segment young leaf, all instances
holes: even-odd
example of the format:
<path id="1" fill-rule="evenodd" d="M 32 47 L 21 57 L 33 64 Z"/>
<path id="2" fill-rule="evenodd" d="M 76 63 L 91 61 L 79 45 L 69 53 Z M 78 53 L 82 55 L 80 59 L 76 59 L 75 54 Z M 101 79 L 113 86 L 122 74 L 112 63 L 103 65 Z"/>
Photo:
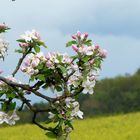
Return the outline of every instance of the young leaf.
<path id="1" fill-rule="evenodd" d="M 39 53 L 40 51 L 40 47 L 38 46 L 34 46 L 34 49 L 36 53 Z"/>
<path id="2" fill-rule="evenodd" d="M 20 49 L 16 49 L 15 52 L 19 53 L 23 53 L 24 52 Z"/>
<path id="3" fill-rule="evenodd" d="M 66 43 L 66 47 L 72 46 L 73 44 L 77 44 L 77 42 L 73 40 L 71 41 L 70 41 Z"/>
<path id="4" fill-rule="evenodd" d="M 15 41 L 19 42 L 24 43 L 25 43 L 25 40 L 23 39 L 19 39 Z"/>
<path id="5" fill-rule="evenodd" d="M 84 42 L 85 45 L 90 46 L 92 45 L 92 40 L 88 40 Z"/>
<path id="6" fill-rule="evenodd" d="M 43 74 L 39 74 L 35 77 L 38 78 L 40 80 L 45 82 L 46 80 L 45 76 Z"/>
<path id="7" fill-rule="evenodd" d="M 55 134 L 51 132 L 47 132 L 46 135 L 50 138 L 56 138 L 56 135 Z"/>

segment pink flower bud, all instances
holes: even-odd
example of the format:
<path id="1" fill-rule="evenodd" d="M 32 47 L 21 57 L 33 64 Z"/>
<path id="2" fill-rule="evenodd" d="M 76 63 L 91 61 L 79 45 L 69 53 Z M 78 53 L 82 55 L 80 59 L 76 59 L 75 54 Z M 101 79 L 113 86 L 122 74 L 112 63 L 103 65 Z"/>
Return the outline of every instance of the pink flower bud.
<path id="1" fill-rule="evenodd" d="M 39 33 L 35 31 L 34 33 L 35 37 L 39 40 L 41 40 L 41 37 Z"/>
<path id="2" fill-rule="evenodd" d="M 53 67 L 53 63 L 51 61 L 47 61 L 46 64 L 47 67 L 49 68 Z"/>
<path id="3" fill-rule="evenodd" d="M 96 44 L 95 49 L 99 49 L 100 47 L 101 46 L 97 45 Z"/>
<path id="4" fill-rule="evenodd" d="M 23 66 L 21 66 L 20 69 L 22 72 L 26 72 L 26 68 Z"/>
<path id="5" fill-rule="evenodd" d="M 66 113 L 63 111 L 61 111 L 61 115 L 64 115 Z"/>
<path id="6" fill-rule="evenodd" d="M 76 34 L 79 39 L 81 36 L 81 32 L 79 31 L 77 31 L 77 34 Z"/>
<path id="7" fill-rule="evenodd" d="M 94 65 L 95 60 L 93 59 L 88 62 L 92 65 L 93 63 Z"/>
<path id="8" fill-rule="evenodd" d="M 31 60 L 30 59 L 26 59 L 24 63 L 26 67 L 27 66 L 30 66 Z"/>
<path id="9" fill-rule="evenodd" d="M 33 68 L 38 66 L 38 65 L 40 62 L 41 61 L 37 58 L 35 58 L 32 62 L 32 66 Z"/>
<path id="10" fill-rule="evenodd" d="M 22 49 L 23 48 L 29 47 L 29 44 L 27 43 L 19 43 L 19 45 Z"/>
<path id="11" fill-rule="evenodd" d="M 107 50 L 103 49 L 101 49 L 99 50 L 99 54 L 102 58 L 106 58 L 107 54 Z"/>
<path id="12" fill-rule="evenodd" d="M 78 52 L 79 49 L 78 48 L 76 45 L 72 45 L 72 47 L 74 51 Z"/>
<path id="13" fill-rule="evenodd" d="M 88 37 L 88 33 L 85 33 L 84 36 L 85 39 L 89 38 Z"/>
<path id="14" fill-rule="evenodd" d="M 75 41 L 76 38 L 76 35 L 72 35 L 72 37 Z"/>

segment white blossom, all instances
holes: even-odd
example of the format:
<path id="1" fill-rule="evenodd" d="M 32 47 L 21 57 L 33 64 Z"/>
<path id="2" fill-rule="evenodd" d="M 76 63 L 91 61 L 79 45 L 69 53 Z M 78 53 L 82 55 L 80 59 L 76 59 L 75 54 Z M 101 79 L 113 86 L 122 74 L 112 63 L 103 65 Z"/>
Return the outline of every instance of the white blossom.
<path id="1" fill-rule="evenodd" d="M 8 48 L 8 45 L 7 40 L 6 42 L 4 38 L 1 34 L 0 37 L 0 58 L 3 58 L 5 54 L 6 53 Z"/>
<path id="2" fill-rule="evenodd" d="M 83 112 L 79 110 L 79 106 L 80 106 L 78 102 L 76 101 L 72 103 L 74 109 L 72 111 L 71 116 L 74 117 L 80 117 L 78 118 L 83 119 L 83 115 L 84 113 Z"/>
<path id="3" fill-rule="evenodd" d="M 4 123 L 4 122 L 10 125 L 15 125 L 15 122 L 19 120 L 20 119 L 19 116 L 18 117 L 15 110 L 10 117 L 7 113 L 0 111 L 0 124 Z"/>
<path id="4" fill-rule="evenodd" d="M 96 82 L 95 81 L 95 80 L 90 81 L 87 77 L 87 80 L 82 83 L 82 87 L 84 87 L 83 92 L 85 94 L 90 93 L 88 94 L 93 94 L 94 92 L 93 88 L 94 88 Z"/>
<path id="5" fill-rule="evenodd" d="M 21 35 L 21 38 L 25 40 L 27 42 L 33 41 L 34 39 L 39 40 L 40 40 L 40 36 L 39 33 L 34 30 L 30 31 L 26 31 L 25 34 Z"/>
<path id="6" fill-rule="evenodd" d="M 8 118 L 9 118 L 7 114 L 1 111 L 0 112 L 0 124 L 1 124 L 5 123 L 3 122 L 8 123 Z"/>
<path id="7" fill-rule="evenodd" d="M 18 115 L 17 116 L 16 111 L 14 111 L 12 115 L 9 117 L 8 122 L 9 125 L 15 125 L 16 121 L 18 121 L 20 119 Z"/>
<path id="8" fill-rule="evenodd" d="M 41 51 L 40 53 L 34 54 L 32 54 L 28 55 L 28 56 L 25 60 L 23 65 L 20 67 L 21 71 L 27 73 L 29 75 L 33 75 L 38 73 L 39 71 L 37 68 L 37 67 L 42 61 L 46 61 L 46 59 L 43 53 Z"/>
<path id="9" fill-rule="evenodd" d="M 53 112 L 48 112 L 49 116 L 47 117 L 50 119 L 54 118 L 55 114 L 51 113 Z"/>
<path id="10" fill-rule="evenodd" d="M 66 105 L 69 109 L 71 106 L 71 102 L 75 101 L 75 99 L 70 98 L 72 97 L 67 97 L 65 100 Z"/>

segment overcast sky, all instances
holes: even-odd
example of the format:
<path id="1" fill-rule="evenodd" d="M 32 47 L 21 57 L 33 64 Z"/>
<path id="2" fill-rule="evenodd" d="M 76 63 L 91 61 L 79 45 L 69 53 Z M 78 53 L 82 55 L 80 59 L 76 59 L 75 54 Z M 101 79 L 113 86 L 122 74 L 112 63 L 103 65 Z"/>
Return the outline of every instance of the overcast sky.
<path id="1" fill-rule="evenodd" d="M 70 38 L 72 34 L 79 30 L 82 32 L 88 32 L 91 38 L 95 43 L 108 50 L 108 56 L 103 65 L 101 74 L 101 78 L 108 77 L 113 77 L 117 75 L 128 73 L 133 74 L 140 66 L 140 4 L 140 0 L 127 1 L 129 0 L 16 0 L 14 3 L 9 0 L 0 0 L 0 23 L 5 22 L 13 29 L 7 33 L 6 38 L 10 44 L 9 55 L 6 59 L 5 64 L 0 61 L 0 67 L 5 70 L 6 74 L 10 72 L 12 67 L 16 65 L 17 60 L 19 56 L 14 54 L 14 50 L 17 46 L 16 39 L 18 39 L 20 34 L 27 30 L 35 29 L 41 33 L 42 38 L 50 48 L 46 51 L 52 51 L 56 50 L 62 52 L 68 51 L 71 55 L 73 50 L 66 50 L 65 44 Z"/>

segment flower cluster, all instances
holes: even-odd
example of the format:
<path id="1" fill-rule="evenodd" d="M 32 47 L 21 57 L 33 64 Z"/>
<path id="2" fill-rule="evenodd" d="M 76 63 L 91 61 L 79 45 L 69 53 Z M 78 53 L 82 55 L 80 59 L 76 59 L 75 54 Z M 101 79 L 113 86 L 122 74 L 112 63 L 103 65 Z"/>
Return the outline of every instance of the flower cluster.
<path id="1" fill-rule="evenodd" d="M 30 33 L 30 31 L 26 31 L 25 34 L 21 35 L 21 39 L 25 40 L 26 43 L 29 43 L 34 41 L 35 40 L 41 40 L 41 38 L 38 32 L 34 30 L 33 29 Z M 28 44 L 24 45 L 26 44 L 21 44 L 21 46 L 25 46 Z"/>
<path id="2" fill-rule="evenodd" d="M 11 116 L 4 112 L 0 111 L 0 124 L 4 123 L 4 122 L 10 125 L 15 125 L 15 122 L 19 120 L 20 119 L 18 115 L 17 116 L 15 109 Z"/>
<path id="3" fill-rule="evenodd" d="M 55 112 L 56 113 L 50 112 L 49 111 L 49 115 L 48 118 L 50 119 L 54 119 L 54 120 L 58 117 L 59 117 L 65 120 L 72 120 L 74 118 L 78 117 L 82 119 L 83 119 L 83 112 L 79 110 L 79 105 L 80 107 L 79 103 L 70 97 L 68 97 L 63 101 L 61 101 L 61 104 L 58 100 L 55 104 L 55 106 L 58 106 L 54 108 L 57 110 L 53 112 Z M 59 107 L 62 106 L 63 106 L 63 108 Z M 59 116 L 57 115 L 60 114 Z"/>
<path id="4" fill-rule="evenodd" d="M 98 46 L 85 46 L 83 45 L 79 47 L 75 46 L 77 45 L 72 45 L 73 50 L 79 54 L 84 55 L 90 56 L 95 54 L 94 53 L 96 50 L 98 54 L 98 55 L 103 58 L 105 58 L 107 55 L 107 51 L 106 50 L 101 48 Z"/>
<path id="5" fill-rule="evenodd" d="M 6 32 L 5 31 L 10 29 L 5 23 L 1 23 L 3 24 L 0 24 L 0 33 Z"/>
<path id="6" fill-rule="evenodd" d="M 80 55 L 85 55 L 90 56 L 95 54 L 95 52 L 97 56 L 97 53 L 100 57 L 105 58 L 107 56 L 107 52 L 106 50 L 101 48 L 97 45 L 93 45 L 91 42 L 91 40 L 86 40 L 88 39 L 88 35 L 87 33 L 81 34 L 79 31 L 74 35 L 71 37 L 75 40 L 73 42 L 74 44 L 72 46 L 73 50 L 79 54 Z"/>
<path id="7" fill-rule="evenodd" d="M 4 38 L 0 33 L 0 58 L 4 58 L 5 52 L 6 54 L 8 47 L 8 45 L 7 40 L 6 42 Z"/>
<path id="8" fill-rule="evenodd" d="M 46 48 L 47 48 L 47 47 L 43 41 L 42 42 L 41 37 L 40 35 L 37 31 L 33 30 L 31 31 L 27 31 L 23 34 L 22 34 L 20 39 L 16 40 L 19 42 L 20 49 L 16 50 L 16 52 L 21 53 L 30 53 L 32 49 L 33 52 L 33 48 L 35 52 L 38 53 L 40 52 L 40 46 L 42 46 Z"/>
<path id="9" fill-rule="evenodd" d="M 60 122 L 62 126 L 62 132 L 65 133 L 70 133 L 72 131 L 73 127 L 71 123 L 74 118 L 78 118 L 83 119 L 83 112 L 79 110 L 79 106 L 80 106 L 78 102 L 74 99 L 70 97 L 68 97 L 65 99 L 60 101 L 56 101 L 53 105 L 53 107 L 52 105 L 53 110 L 52 112 L 48 112 L 49 116 L 47 117 L 52 121 L 56 123 L 57 121 L 58 126 L 55 128 L 59 127 Z"/>
<path id="10" fill-rule="evenodd" d="M 47 53 L 46 58 L 46 66 L 51 69 L 55 69 L 55 65 L 58 64 L 70 64 L 72 60 L 66 53 L 64 54 L 57 53 L 53 52 L 54 53 Z"/>
<path id="11" fill-rule="evenodd" d="M 2 34 L 2 33 L 7 32 L 5 31 L 11 29 L 6 25 L 3 23 L 4 24 L 0 24 L 0 58 L 4 58 L 4 56 L 7 51 L 8 47 L 8 43 L 4 38 Z"/>
<path id="12" fill-rule="evenodd" d="M 28 55 L 28 56 L 24 62 L 24 65 L 21 66 L 21 71 L 30 75 L 33 75 L 38 73 L 39 72 L 37 68 L 37 67 L 41 62 L 45 60 L 45 58 L 44 54 L 40 52 L 41 53 L 32 54 Z"/>

